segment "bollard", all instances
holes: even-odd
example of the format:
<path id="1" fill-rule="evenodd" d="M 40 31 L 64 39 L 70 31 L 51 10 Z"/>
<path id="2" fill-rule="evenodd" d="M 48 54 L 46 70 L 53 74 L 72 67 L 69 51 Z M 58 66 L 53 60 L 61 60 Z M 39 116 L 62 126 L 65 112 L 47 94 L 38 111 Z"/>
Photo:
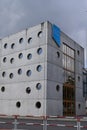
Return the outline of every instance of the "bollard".
<path id="1" fill-rule="evenodd" d="M 14 123 L 14 130 L 17 130 L 17 116 L 15 116 Z"/>
<path id="2" fill-rule="evenodd" d="M 78 117 L 77 122 L 77 130 L 80 130 L 80 119 Z"/>
<path id="3" fill-rule="evenodd" d="M 47 118 L 44 118 L 43 121 L 43 130 L 47 130 Z"/>

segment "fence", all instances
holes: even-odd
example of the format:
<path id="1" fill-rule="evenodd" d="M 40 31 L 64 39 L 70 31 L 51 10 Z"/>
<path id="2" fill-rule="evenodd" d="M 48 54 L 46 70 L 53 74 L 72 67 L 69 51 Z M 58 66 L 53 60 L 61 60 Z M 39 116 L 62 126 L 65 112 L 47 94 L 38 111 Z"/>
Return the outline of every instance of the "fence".
<path id="1" fill-rule="evenodd" d="M 0 115 L 0 130 L 87 130 L 87 117 L 55 117 L 51 116 L 47 117 L 38 117 L 28 116 L 24 117 L 16 116 L 10 116 L 12 117 L 2 115 L 1 117 Z"/>

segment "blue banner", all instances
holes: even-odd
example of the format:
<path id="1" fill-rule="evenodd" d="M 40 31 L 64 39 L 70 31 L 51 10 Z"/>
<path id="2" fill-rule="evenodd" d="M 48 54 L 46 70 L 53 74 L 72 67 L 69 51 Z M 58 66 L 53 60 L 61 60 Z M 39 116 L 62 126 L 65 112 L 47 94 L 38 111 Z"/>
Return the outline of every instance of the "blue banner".
<path id="1" fill-rule="evenodd" d="M 61 33 L 60 29 L 60 27 L 59 29 L 56 25 L 52 25 L 52 37 L 59 47 L 60 47 L 61 43 L 60 36 L 60 31 Z"/>

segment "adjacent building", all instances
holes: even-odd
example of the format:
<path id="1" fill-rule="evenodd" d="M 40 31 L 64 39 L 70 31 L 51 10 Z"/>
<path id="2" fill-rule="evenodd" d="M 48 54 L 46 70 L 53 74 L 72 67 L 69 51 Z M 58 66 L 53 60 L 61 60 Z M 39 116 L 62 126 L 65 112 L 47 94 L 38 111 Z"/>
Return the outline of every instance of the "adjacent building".
<path id="1" fill-rule="evenodd" d="M 45 22 L 38 25 L 9 36 L 5 37 L 0 40 L 0 114 L 13 115 L 19 115 L 24 116 L 28 115 L 37 116 L 59 116 L 66 115 L 70 116 L 77 115 L 84 115 L 85 113 L 85 99 L 83 96 L 83 79 L 84 57 L 84 49 L 78 44 L 61 31 L 59 27 L 48 22 Z"/>
<path id="2" fill-rule="evenodd" d="M 84 69 L 83 72 L 83 95 L 85 99 L 86 103 L 85 105 L 86 111 L 86 115 L 87 113 L 87 69 Z"/>

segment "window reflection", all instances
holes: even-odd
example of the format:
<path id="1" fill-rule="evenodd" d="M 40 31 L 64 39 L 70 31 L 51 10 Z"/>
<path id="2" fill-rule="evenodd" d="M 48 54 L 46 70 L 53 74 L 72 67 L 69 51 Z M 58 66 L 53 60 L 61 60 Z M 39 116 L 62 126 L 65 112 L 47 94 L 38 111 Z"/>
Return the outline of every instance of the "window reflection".
<path id="1" fill-rule="evenodd" d="M 74 53 L 75 53 L 73 49 L 68 46 L 64 43 L 63 46 L 63 57 L 62 61 L 63 61 L 64 74 L 64 78 L 63 91 L 63 115 L 67 116 L 71 116 L 75 115 L 75 71 L 74 66 L 75 62 Z"/>
<path id="2" fill-rule="evenodd" d="M 70 57 L 64 54 L 63 55 L 63 66 L 64 68 L 73 72 L 74 72 L 74 59 L 73 59 Z"/>
<path id="3" fill-rule="evenodd" d="M 74 58 L 74 50 L 65 44 L 63 44 L 63 53 L 73 58 Z"/>
<path id="4" fill-rule="evenodd" d="M 74 64 L 75 64 L 74 53 L 75 53 L 74 50 L 65 44 L 63 44 L 63 60 L 62 58 L 63 63 L 63 67 L 65 71 L 64 70 L 65 75 L 64 73 L 65 77 L 65 80 L 66 82 L 69 76 L 73 76 L 72 78 L 74 78 L 74 71 L 75 71 Z"/>

